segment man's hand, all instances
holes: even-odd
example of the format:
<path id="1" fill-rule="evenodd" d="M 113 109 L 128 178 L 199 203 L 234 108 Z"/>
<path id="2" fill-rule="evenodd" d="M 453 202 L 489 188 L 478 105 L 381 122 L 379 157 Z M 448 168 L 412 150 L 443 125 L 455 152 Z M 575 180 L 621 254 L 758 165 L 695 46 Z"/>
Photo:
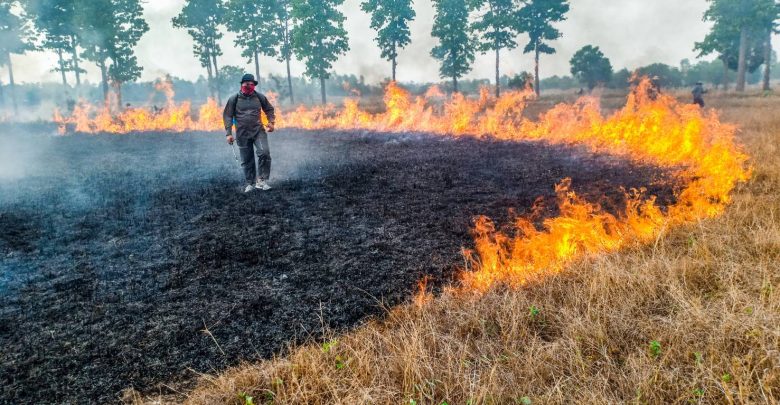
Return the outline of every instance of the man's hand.
<path id="1" fill-rule="evenodd" d="M 231 145 L 234 143 L 234 138 L 231 134 L 226 136 L 227 143 Z"/>
<path id="2" fill-rule="evenodd" d="M 270 132 L 274 132 L 275 129 L 274 124 L 275 123 L 269 122 L 267 126 L 267 131 Z"/>

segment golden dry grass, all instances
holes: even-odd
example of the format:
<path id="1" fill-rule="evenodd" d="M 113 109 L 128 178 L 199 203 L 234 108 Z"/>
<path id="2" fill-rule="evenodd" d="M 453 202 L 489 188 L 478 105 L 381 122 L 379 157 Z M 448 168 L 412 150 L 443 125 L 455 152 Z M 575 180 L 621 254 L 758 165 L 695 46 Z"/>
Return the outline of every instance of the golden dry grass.
<path id="1" fill-rule="evenodd" d="M 234 368 L 220 375 L 203 377 L 195 390 L 180 398 L 145 397 L 146 402 L 183 401 L 194 404 L 245 403 L 240 393 L 253 397 L 253 403 L 325 404 L 400 403 L 435 404 L 594 403 L 780 403 L 780 154 L 780 97 L 714 95 L 707 101 L 722 111 L 723 120 L 740 125 L 739 139 L 752 157 L 753 179 L 735 190 L 733 203 L 721 217 L 667 231 L 651 245 L 635 245 L 614 254 L 592 257 L 574 264 L 565 272 L 518 290 L 496 288 L 481 296 L 451 291 L 420 304 L 413 303 L 390 310 L 385 319 L 370 322 L 352 332 L 328 337 L 329 344 L 310 343 L 294 349 L 287 356 Z"/>

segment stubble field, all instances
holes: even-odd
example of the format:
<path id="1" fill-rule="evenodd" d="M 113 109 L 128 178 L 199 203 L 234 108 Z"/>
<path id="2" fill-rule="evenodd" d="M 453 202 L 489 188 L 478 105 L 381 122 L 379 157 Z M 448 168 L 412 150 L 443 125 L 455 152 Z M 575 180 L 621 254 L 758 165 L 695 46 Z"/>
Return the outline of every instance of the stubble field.
<path id="1" fill-rule="evenodd" d="M 453 282 L 462 261 L 461 249 L 472 245 L 472 219 L 487 214 L 501 224 L 511 224 L 511 218 L 545 202 L 539 221 L 556 214 L 553 185 L 571 177 L 573 189 L 589 200 L 620 210 L 622 188 L 647 187 L 663 206 L 670 201 L 675 186 L 669 173 L 572 148 L 415 134 L 279 131 L 270 139 L 274 162 L 272 191 L 241 194 L 241 173 L 220 133 L 51 136 L 53 129 L 44 125 L 2 127 L 3 162 L 0 183 L 0 322 L 2 402 L 112 402 L 131 394 L 176 396 L 193 387 L 198 375 L 218 373 L 243 361 L 263 361 L 285 353 L 297 343 L 327 341 L 334 331 L 344 332 L 411 299 L 419 281 L 427 277 L 434 292 Z M 312 391 L 299 398 L 278 396 L 282 402 L 338 402 L 352 397 L 333 397 Z M 457 325 L 458 311 L 437 319 L 434 309 L 429 327 Z M 418 364 L 441 367 L 447 363 L 425 361 Z M 391 325 L 388 337 L 405 330 Z M 236 400 L 232 390 L 223 400 Z M 390 399 L 401 393 L 386 391 Z"/>

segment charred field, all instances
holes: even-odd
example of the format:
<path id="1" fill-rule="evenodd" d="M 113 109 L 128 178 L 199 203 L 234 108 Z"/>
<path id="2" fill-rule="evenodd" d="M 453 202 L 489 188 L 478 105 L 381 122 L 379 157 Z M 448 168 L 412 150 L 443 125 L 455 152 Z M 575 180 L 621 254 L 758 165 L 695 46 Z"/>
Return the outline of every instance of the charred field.
<path id="1" fill-rule="evenodd" d="M 272 191 L 241 194 L 242 175 L 220 133 L 52 136 L 49 126 L 0 127 L 0 322 L 0 360 L 1 402 L 18 403 L 46 398 L 58 402 L 113 402 L 129 387 L 146 393 L 170 390 L 163 382 L 189 386 L 199 372 L 212 373 L 236 364 L 282 353 L 289 344 L 319 338 L 323 329 L 349 329 L 412 297 L 420 279 L 427 276 L 435 289 L 456 281 L 464 249 L 474 244 L 470 232 L 476 215 L 488 215 L 500 225 L 543 205 L 539 219 L 556 215 L 554 185 L 571 177 L 573 190 L 589 201 L 598 202 L 618 213 L 625 188 L 647 188 L 661 206 L 671 203 L 675 185 L 673 173 L 567 147 L 428 135 L 283 130 L 271 135 Z"/>

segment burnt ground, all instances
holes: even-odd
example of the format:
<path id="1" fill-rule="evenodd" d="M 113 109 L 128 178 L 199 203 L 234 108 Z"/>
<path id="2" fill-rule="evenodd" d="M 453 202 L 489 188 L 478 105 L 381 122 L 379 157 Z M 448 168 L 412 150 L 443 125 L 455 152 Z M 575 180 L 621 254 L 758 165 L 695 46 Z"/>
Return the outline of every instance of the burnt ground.
<path id="1" fill-rule="evenodd" d="M 665 202 L 671 198 L 670 175 L 652 167 L 638 167 L 610 158 L 561 147 L 416 135 L 282 131 L 271 136 L 274 190 L 246 195 L 239 192 L 241 176 L 221 134 L 153 134 L 53 137 L 48 127 L 0 127 L 0 402 L 114 402 L 128 386 L 146 392 L 165 390 L 160 384 L 189 384 L 198 372 L 213 372 L 245 360 L 263 359 L 283 350 L 290 343 L 318 337 L 323 325 L 342 331 L 383 313 L 382 305 L 394 305 L 410 299 L 420 278 L 429 275 L 436 286 L 453 281 L 463 248 L 471 246 L 470 228 L 476 215 L 485 214 L 504 224 L 510 220 L 510 208 L 523 214 L 539 196 L 554 202 L 553 185 L 570 176 L 575 190 L 593 200 L 603 195 L 620 199 L 619 187 L 647 186 Z M 203 332 L 205 324 L 215 340 Z"/>

